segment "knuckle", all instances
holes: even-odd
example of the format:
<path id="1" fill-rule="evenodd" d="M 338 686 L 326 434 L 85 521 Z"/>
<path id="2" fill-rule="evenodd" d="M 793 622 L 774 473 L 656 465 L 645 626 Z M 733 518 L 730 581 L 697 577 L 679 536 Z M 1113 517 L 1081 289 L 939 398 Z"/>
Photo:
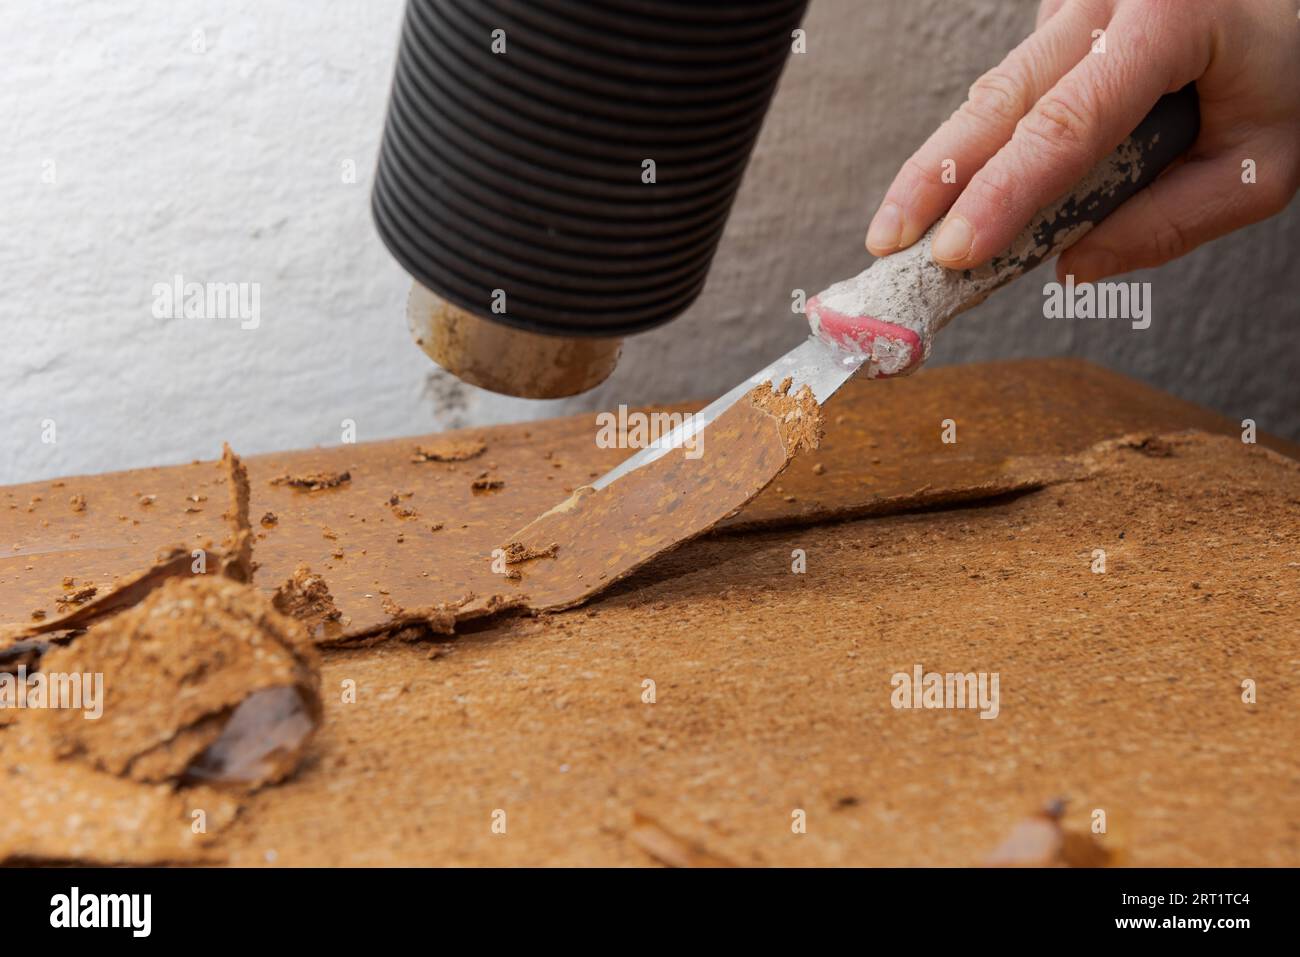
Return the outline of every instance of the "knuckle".
<path id="1" fill-rule="evenodd" d="M 1155 231 L 1153 238 L 1153 243 L 1159 262 L 1167 262 L 1179 258 L 1189 252 L 1191 248 L 1184 232 L 1175 222 L 1168 221 Z"/>
<path id="2" fill-rule="evenodd" d="M 1013 177 L 1007 172 L 991 165 L 985 167 L 971 182 L 968 189 L 977 201 L 1002 213 L 1013 212 L 1017 206 L 1016 197 L 1018 193 Z"/>
<path id="3" fill-rule="evenodd" d="M 1148 16 L 1155 18 L 1168 18 L 1187 14 L 1187 8 L 1183 0 L 1144 0 L 1143 9 Z"/>
<path id="4" fill-rule="evenodd" d="M 1155 226 L 1152 232 L 1152 245 L 1160 262 L 1166 262 L 1180 257 L 1191 251 L 1194 246 L 1189 235 L 1176 219 L 1167 213 L 1158 203 L 1151 199 L 1147 204 Z"/>
<path id="5" fill-rule="evenodd" d="M 1272 177 L 1263 178 L 1256 187 L 1257 207 L 1264 218 L 1281 212 L 1289 205 L 1299 186 L 1297 171 L 1288 176 Z"/>
<path id="6" fill-rule="evenodd" d="M 1058 94 L 1048 94 L 1041 99 L 1020 122 L 1019 129 L 1023 134 L 1054 153 L 1076 150 L 1087 142 L 1088 136 L 1087 132 L 1091 125 L 1087 109 Z"/>
<path id="7" fill-rule="evenodd" d="M 931 163 L 925 163 L 918 154 L 914 154 L 904 162 L 903 171 L 910 187 L 915 188 L 926 188 L 937 187 L 941 185 L 941 171 Z"/>
<path id="8" fill-rule="evenodd" d="M 962 109 L 967 116 L 981 122 L 996 124 L 1013 124 L 1025 115 L 1026 107 L 1024 86 L 1015 76 L 1000 69 L 995 69 L 979 77 L 971 86 Z"/>

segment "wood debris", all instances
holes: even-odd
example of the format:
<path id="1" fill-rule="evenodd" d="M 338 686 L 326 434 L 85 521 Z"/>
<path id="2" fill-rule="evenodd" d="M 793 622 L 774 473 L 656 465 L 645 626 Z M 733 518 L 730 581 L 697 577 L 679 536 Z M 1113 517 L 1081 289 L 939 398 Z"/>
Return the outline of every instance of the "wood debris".
<path id="1" fill-rule="evenodd" d="M 329 472 L 319 471 L 298 475 L 286 474 L 270 480 L 272 485 L 290 487 L 312 492 L 339 487 L 350 482 L 351 478 L 350 472 L 346 471 L 338 472 Z"/>
<path id="2" fill-rule="evenodd" d="M 439 462 L 461 462 L 473 459 L 483 454 L 487 447 L 483 441 L 471 438 L 456 438 L 452 437 L 435 443 L 415 447 L 410 461 L 414 463 Z"/>

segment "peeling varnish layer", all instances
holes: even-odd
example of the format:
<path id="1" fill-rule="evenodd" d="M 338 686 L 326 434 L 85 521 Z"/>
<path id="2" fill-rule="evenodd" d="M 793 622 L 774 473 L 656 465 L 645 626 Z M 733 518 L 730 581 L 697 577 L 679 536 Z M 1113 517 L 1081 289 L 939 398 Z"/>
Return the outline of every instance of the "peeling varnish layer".
<path id="1" fill-rule="evenodd" d="M 682 449 L 598 492 L 586 485 L 526 526 L 501 548 L 508 570 L 499 593 L 465 595 L 425 605 L 389 609 L 382 622 L 353 628 L 342 620 L 329 592 L 328 578 L 303 566 L 275 592 L 278 609 L 303 622 L 315 643 L 324 648 L 374 644 L 400 632 L 429 636 L 451 636 L 460 625 L 502 615 L 555 611 L 581 604 L 665 552 L 711 530 L 721 520 L 733 515 L 773 480 L 801 451 L 815 448 L 823 430 L 821 413 L 811 395 L 801 392 L 791 396 L 765 383 L 711 426 L 704 458 L 688 459 Z M 727 525 L 728 535 L 760 528 L 792 527 L 971 502 L 1078 479 L 1090 471 L 1083 461 L 1059 457 L 1030 457 L 1008 462 L 1004 479 L 954 490 L 927 488 L 850 507 L 809 512 L 785 521 Z M 0 634 L 0 646 L 30 647 L 33 638 L 66 635 L 135 604 L 170 578 L 191 575 L 191 553 L 177 549 L 132 580 L 65 616 Z M 247 540 L 247 502 L 232 510 L 231 535 L 219 567 L 236 571 L 243 567 L 241 543 Z M 240 466 L 235 456 L 221 463 L 231 485 L 232 502 L 238 501 Z"/>
<path id="2" fill-rule="evenodd" d="M 285 581 L 276 591 L 272 599 L 274 606 L 280 613 L 302 622 L 308 629 L 309 634 L 317 641 L 342 634 L 344 628 L 338 623 L 341 617 L 325 579 L 321 576 L 313 573 L 307 565 L 299 564 L 291 578 Z"/>
<path id="3" fill-rule="evenodd" d="M 137 604 L 161 584 L 175 577 L 190 575 L 194 560 L 187 548 L 174 548 L 160 556 L 154 565 L 122 580 L 111 589 L 66 614 L 27 625 L 11 627 L 0 630 L 0 651 L 43 635 L 53 635 L 81 630 L 102 619 Z"/>
<path id="4" fill-rule="evenodd" d="M 408 622 L 423 619 L 440 632 L 463 604 L 465 620 L 482 621 L 468 607 L 494 599 L 511 614 L 526 613 L 540 603 L 534 589 L 556 557 L 494 568 L 521 572 L 519 582 L 495 573 L 489 556 L 511 524 L 522 525 L 549 505 L 553 516 L 577 508 L 592 491 L 580 484 L 618 463 L 620 453 L 590 450 L 589 417 L 491 428 L 481 438 L 498 456 L 509 487 L 488 500 L 471 499 L 465 468 L 454 463 L 410 464 L 411 439 L 261 457 L 250 464 L 256 513 L 274 510 L 279 523 L 257 531 L 260 587 L 270 592 L 305 561 L 327 583 L 342 616 L 316 637 L 326 645 L 379 641 Z M 1077 456 L 1096 441 L 1143 428 L 1157 434 L 1195 425 L 1205 431 L 1236 434 L 1235 424 L 1093 366 L 1070 360 L 1028 360 L 935 370 L 886 384 L 849 382 L 830 410 L 834 425 L 813 469 L 799 461 L 760 496 L 718 523 L 708 534 L 795 527 L 928 508 L 953 507 L 1070 480 L 1087 469 Z M 131 604 L 108 587 L 149 574 L 150 543 L 189 539 L 205 547 L 222 533 L 188 514 L 169 515 L 155 504 L 134 547 L 135 557 L 96 566 L 96 546 L 110 543 L 141 492 L 160 491 L 159 503 L 192 499 L 193 483 L 215 473 L 196 466 L 91 477 L 13 488 L 7 497 L 13 553 L 47 557 L 23 575 L 21 558 L 8 562 L 15 573 L 5 591 L 11 623 L 0 627 L 0 650 L 24 635 L 39 644 L 72 635 L 99 611 Z M 60 577 L 97 567 L 102 591 L 73 617 L 46 618 L 33 638 L 27 611 L 57 591 Z M 311 493 L 268 485 L 273 476 L 349 472 L 356 487 Z M 42 505 L 23 507 L 28 501 L 62 502 L 75 491 L 91 502 L 84 518 L 40 531 Z M 393 529 L 388 508 L 375 508 L 396 486 L 415 490 L 422 521 Z M 940 448 L 916 421 L 937 419 L 964 409 L 961 445 Z M 428 437 L 417 444 L 438 447 L 480 438 L 478 432 Z M 325 524 L 339 528 L 339 542 L 319 542 Z M 174 573 L 187 574 L 189 559 L 178 550 Z M 601 568 L 588 598 L 612 580 Z M 394 621 L 390 606 L 416 610 Z M 443 512 L 447 496 L 466 512 Z M 554 541 L 538 538 L 525 544 L 546 548 Z M 1000 424 L 995 431 L 980 425 L 994 416 Z M 1261 443 L 1291 449 L 1261 433 Z M 564 484 L 578 490 L 562 503 Z M 393 531 L 405 532 L 405 544 L 394 541 Z"/>
<path id="5" fill-rule="evenodd" d="M 10 773 L 0 776 L 0 862 L 36 861 L 93 864 L 220 863 L 210 846 L 240 811 L 241 800 L 208 787 L 249 789 L 277 782 L 293 772 L 321 717 L 318 658 L 301 624 L 274 611 L 270 600 L 252 587 L 252 536 L 248 520 L 249 485 L 243 464 L 226 445 L 219 465 L 229 489 L 228 535 L 208 574 L 197 576 L 190 551 L 176 548 L 151 567 L 62 617 L 0 636 L 0 670 L 106 674 L 116 704 L 96 721 L 85 721 L 79 709 L 4 710 L 0 754 Z M 204 828 L 194 830 L 195 808 L 202 810 Z"/>
<path id="6" fill-rule="evenodd" d="M 299 475 L 286 474 L 271 480 L 271 484 L 291 487 L 310 492 L 320 491 L 339 487 L 348 484 L 352 478 L 348 471 L 342 472 L 316 472 Z"/>
<path id="7" fill-rule="evenodd" d="M 314 642 L 324 648 L 372 644 L 397 634 L 432 637 L 453 635 L 458 626 L 498 616 L 561 610 L 581 604 L 666 551 L 713 529 L 720 520 L 731 518 L 782 471 L 799 452 L 816 448 L 823 430 L 821 413 L 811 395 L 801 391 L 794 395 L 765 383 L 711 426 L 705 457 L 691 460 L 680 450 L 598 492 L 586 485 L 529 524 L 502 547 L 507 570 L 500 591 L 460 596 L 417 606 L 387 608 L 383 620 L 354 627 L 341 617 L 330 593 L 327 576 L 304 567 L 276 590 L 277 608 L 304 623 Z M 1007 460 L 996 480 L 953 488 L 924 486 L 903 495 L 881 497 L 850 506 L 816 509 L 774 520 L 728 522 L 726 534 L 845 520 L 919 509 L 962 505 L 1084 478 L 1099 467 L 1096 450 L 1082 455 L 1025 457 Z M 51 640 L 65 641 L 97 621 L 139 603 L 167 580 L 193 574 L 191 552 L 178 547 L 161 556 L 157 563 L 64 615 L 0 631 L 0 652 L 38 657 Z M 216 562 L 221 573 L 236 580 L 253 570 L 246 475 L 241 460 L 226 448 L 220 465 L 229 489 L 228 536 Z M 1146 441 L 1145 436 L 1129 436 L 1109 443 Z"/>
<path id="8" fill-rule="evenodd" d="M 224 515 L 229 527 L 229 534 L 223 545 L 223 551 L 220 557 L 220 571 L 225 576 L 239 582 L 252 583 L 254 568 L 252 557 L 253 540 L 249 515 L 251 492 L 246 468 L 241 460 L 233 452 L 228 443 L 223 443 L 223 454 L 219 464 L 226 480 L 229 499 L 228 507 Z"/>
<path id="9" fill-rule="evenodd" d="M 231 787 L 255 787 L 279 781 L 291 773 L 321 717 L 318 657 L 301 624 L 277 612 L 268 597 L 250 585 L 216 574 L 170 580 L 137 606 L 95 626 L 72 643 L 47 652 L 40 669 L 59 674 L 103 674 L 113 702 L 96 721 L 87 721 L 77 708 L 33 712 L 47 727 L 53 755 L 117 776 L 148 783 L 203 781 Z"/>
<path id="10" fill-rule="evenodd" d="M 782 442 L 787 452 L 787 463 L 799 450 L 810 451 L 817 449 L 823 437 L 824 425 L 820 408 L 809 386 L 803 386 L 792 396 L 788 393 L 793 382 L 788 376 L 775 390 L 770 382 L 762 383 L 749 394 L 749 402 L 771 415 L 777 422 Z"/>
<path id="11" fill-rule="evenodd" d="M 550 555 L 550 560 L 517 568 L 532 611 L 554 611 L 574 606 L 635 571 L 656 556 L 702 534 L 757 495 L 788 465 L 799 450 L 815 447 L 821 433 L 821 412 L 807 388 L 794 397 L 774 389 L 766 382 L 724 412 L 709 426 L 701 455 L 693 459 L 686 448 L 677 449 L 628 474 L 604 489 L 579 488 L 570 498 L 521 529 L 502 546 L 505 555 Z"/>
<path id="12" fill-rule="evenodd" d="M 487 447 L 485 442 L 479 439 L 463 438 L 447 438 L 438 442 L 414 447 L 410 461 L 414 463 L 438 462 L 442 463 L 461 462 L 477 458 L 485 452 Z"/>
<path id="13" fill-rule="evenodd" d="M 482 596 L 471 594 L 454 601 L 412 608 L 394 607 L 385 622 L 374 626 L 315 632 L 317 645 L 324 648 L 364 646 L 384 641 L 400 635 L 409 640 L 421 640 L 455 634 L 459 626 L 473 622 L 532 611 L 528 596 L 496 594 Z"/>
<path id="14" fill-rule="evenodd" d="M 42 636 L 83 630 L 98 621 L 138 604 L 156 589 L 171 579 L 196 574 L 196 567 L 207 573 L 206 559 L 199 564 L 193 549 L 178 545 L 165 550 L 150 567 L 121 579 L 110 590 L 102 590 L 92 598 L 64 614 L 22 626 L 0 628 L 0 652 L 10 646 Z M 216 572 L 235 581 L 250 583 L 253 575 L 252 548 L 253 539 L 249 519 L 250 489 L 246 469 L 239 457 L 225 444 L 218 465 L 227 485 L 229 502 L 224 517 L 228 526 L 228 534 L 221 548 L 214 553 Z"/>
<path id="15" fill-rule="evenodd" d="M 526 546 L 518 542 L 512 542 L 503 548 L 503 559 L 506 564 L 516 564 L 544 557 L 553 557 L 559 548 L 558 543 L 553 542 L 546 546 Z"/>

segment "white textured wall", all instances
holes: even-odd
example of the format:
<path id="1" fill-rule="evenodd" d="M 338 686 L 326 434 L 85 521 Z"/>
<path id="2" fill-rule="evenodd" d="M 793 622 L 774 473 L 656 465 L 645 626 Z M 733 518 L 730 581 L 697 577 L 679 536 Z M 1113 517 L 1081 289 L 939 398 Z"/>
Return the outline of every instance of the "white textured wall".
<path id="1" fill-rule="evenodd" d="M 961 98 L 966 85 L 1031 27 L 1033 4 L 1025 0 L 812 0 L 808 54 L 791 60 L 703 297 L 678 323 L 629 342 L 620 371 L 595 394 L 565 403 L 532 403 L 495 397 L 446 380 L 408 340 L 402 314 L 408 280 L 382 247 L 369 220 L 368 195 L 401 14 L 401 0 L 6 0 L 0 42 L 0 111 L 4 140 L 0 182 L 0 482 L 215 456 L 224 438 L 243 453 L 339 442 L 341 420 L 355 419 L 361 440 L 629 402 L 714 395 L 798 341 L 804 330 L 788 309 L 792 287 L 815 290 L 866 265 L 861 239 L 870 210 L 902 159 Z M 1300 437 L 1300 301 L 1295 266 L 1300 220 L 1294 207 L 1284 216 L 1202 250 L 1179 265 L 1153 273 L 1157 313 L 1147 332 L 1051 323 L 1041 317 L 1041 273 L 954 323 L 936 351 L 935 362 L 1068 353 L 1083 355 L 1277 432 Z M 258 282 L 261 289 L 261 325 L 246 331 L 234 320 L 158 320 L 152 314 L 152 287 L 178 273 L 198 281 Z M 56 442 L 42 442 L 44 421 L 54 420 Z M 342 182 L 348 160 L 356 162 L 357 183 Z"/>

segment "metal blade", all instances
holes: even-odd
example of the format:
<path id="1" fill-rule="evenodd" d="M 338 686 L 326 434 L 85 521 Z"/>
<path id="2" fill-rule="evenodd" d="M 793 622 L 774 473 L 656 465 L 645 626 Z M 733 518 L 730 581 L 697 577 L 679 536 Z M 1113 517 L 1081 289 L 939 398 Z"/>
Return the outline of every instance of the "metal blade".
<path id="1" fill-rule="evenodd" d="M 718 418 L 723 412 L 761 383 L 770 381 L 777 387 L 788 377 L 792 379 L 790 393 L 794 394 L 804 385 L 808 385 L 818 403 L 822 404 L 871 357 L 838 351 L 814 336 L 810 336 L 805 342 L 750 377 L 650 445 L 635 454 L 590 484 L 597 490 L 604 488 L 623 476 L 658 459 L 673 449 L 680 447 Z"/>

